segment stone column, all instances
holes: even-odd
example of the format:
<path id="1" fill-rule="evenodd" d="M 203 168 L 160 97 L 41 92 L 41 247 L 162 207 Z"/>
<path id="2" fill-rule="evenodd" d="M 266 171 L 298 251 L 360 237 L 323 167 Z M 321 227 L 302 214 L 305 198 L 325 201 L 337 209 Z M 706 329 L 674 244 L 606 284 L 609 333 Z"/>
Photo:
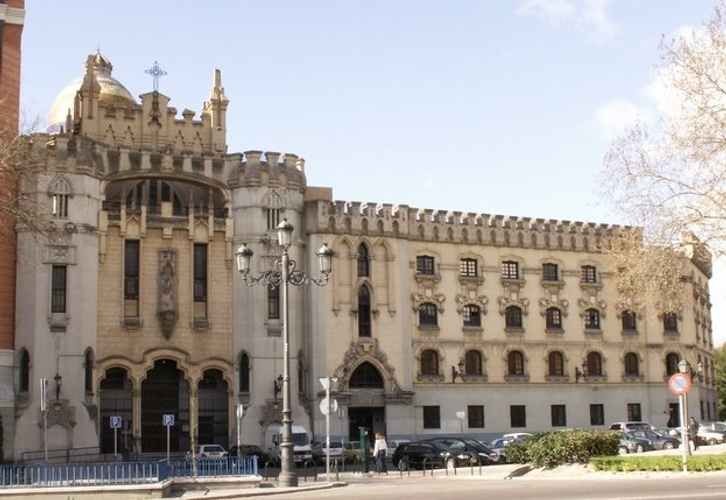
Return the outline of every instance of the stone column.
<path id="1" fill-rule="evenodd" d="M 141 445 L 141 428 L 142 430 L 141 421 L 142 412 L 141 409 L 141 383 L 139 379 L 131 379 L 132 387 L 131 393 L 132 397 L 132 428 L 133 450 L 137 453 L 142 452 Z"/>
<path id="2" fill-rule="evenodd" d="M 197 442 L 198 436 L 198 379 L 190 379 L 189 398 L 190 396 L 189 415 L 190 423 L 189 421 L 191 451 L 194 452 L 198 444 Z"/>

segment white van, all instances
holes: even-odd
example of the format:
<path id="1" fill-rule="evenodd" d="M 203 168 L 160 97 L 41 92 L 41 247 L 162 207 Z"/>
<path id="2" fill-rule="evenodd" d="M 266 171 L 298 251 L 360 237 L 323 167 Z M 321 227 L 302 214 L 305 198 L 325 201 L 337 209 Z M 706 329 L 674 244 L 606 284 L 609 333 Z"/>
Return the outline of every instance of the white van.
<path id="1" fill-rule="evenodd" d="M 309 435 L 304 426 L 292 424 L 292 436 L 294 457 L 294 461 L 297 463 L 304 462 L 312 459 L 312 449 Z M 281 456 L 279 445 L 282 441 L 281 426 L 277 424 L 272 436 L 273 445 L 278 456 Z"/>

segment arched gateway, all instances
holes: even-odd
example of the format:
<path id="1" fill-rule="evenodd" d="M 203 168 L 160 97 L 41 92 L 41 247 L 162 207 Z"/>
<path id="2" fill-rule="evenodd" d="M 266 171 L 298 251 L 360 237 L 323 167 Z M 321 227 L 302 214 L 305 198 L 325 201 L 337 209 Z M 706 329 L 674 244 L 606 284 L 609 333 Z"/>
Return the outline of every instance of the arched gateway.
<path id="1" fill-rule="evenodd" d="M 166 450 L 166 430 L 163 425 L 163 414 L 173 414 L 175 418 L 175 425 L 171 427 L 170 438 L 170 451 L 186 451 L 190 449 L 189 417 L 189 385 L 182 372 L 178 369 L 175 361 L 167 359 L 155 361 L 153 368 L 147 372 L 147 376 L 141 385 L 141 428 L 142 452 L 161 452 Z"/>

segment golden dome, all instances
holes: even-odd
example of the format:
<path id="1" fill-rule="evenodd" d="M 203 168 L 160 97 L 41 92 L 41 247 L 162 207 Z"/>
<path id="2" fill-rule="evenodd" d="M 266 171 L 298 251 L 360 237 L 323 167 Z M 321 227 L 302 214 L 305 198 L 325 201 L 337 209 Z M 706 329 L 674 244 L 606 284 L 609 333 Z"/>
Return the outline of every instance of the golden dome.
<path id="1" fill-rule="evenodd" d="M 109 60 L 97 52 L 95 55 L 88 56 L 86 66 L 92 68 L 100 87 L 99 102 L 124 107 L 134 106 L 138 103 L 122 83 L 111 76 L 113 67 Z M 64 124 L 69 110 L 73 113 L 75 96 L 84 81 L 82 76 L 69 84 L 59 93 L 55 99 L 48 115 L 48 124 L 51 129 Z"/>

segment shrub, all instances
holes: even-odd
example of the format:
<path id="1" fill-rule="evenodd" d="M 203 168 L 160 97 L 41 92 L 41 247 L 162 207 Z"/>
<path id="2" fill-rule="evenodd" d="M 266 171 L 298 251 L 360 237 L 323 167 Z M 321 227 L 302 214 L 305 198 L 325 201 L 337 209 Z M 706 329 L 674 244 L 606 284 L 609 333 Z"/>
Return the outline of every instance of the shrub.
<path id="1" fill-rule="evenodd" d="M 600 471 L 622 472 L 639 471 L 678 471 L 682 470 L 681 456 L 640 456 L 636 457 L 620 456 L 616 457 L 596 457 L 591 459 L 590 462 L 594 469 Z M 700 455 L 688 457 L 688 470 L 694 472 L 726 470 L 726 455 Z"/>
<path id="2" fill-rule="evenodd" d="M 614 432 L 590 431 L 566 431 L 545 433 L 534 437 L 521 444 L 515 444 L 508 446 L 506 452 L 508 461 L 515 463 L 530 463 L 534 466 L 551 468 L 560 465 L 570 463 L 588 463 L 591 457 L 600 456 L 617 455 L 620 435 Z"/>

